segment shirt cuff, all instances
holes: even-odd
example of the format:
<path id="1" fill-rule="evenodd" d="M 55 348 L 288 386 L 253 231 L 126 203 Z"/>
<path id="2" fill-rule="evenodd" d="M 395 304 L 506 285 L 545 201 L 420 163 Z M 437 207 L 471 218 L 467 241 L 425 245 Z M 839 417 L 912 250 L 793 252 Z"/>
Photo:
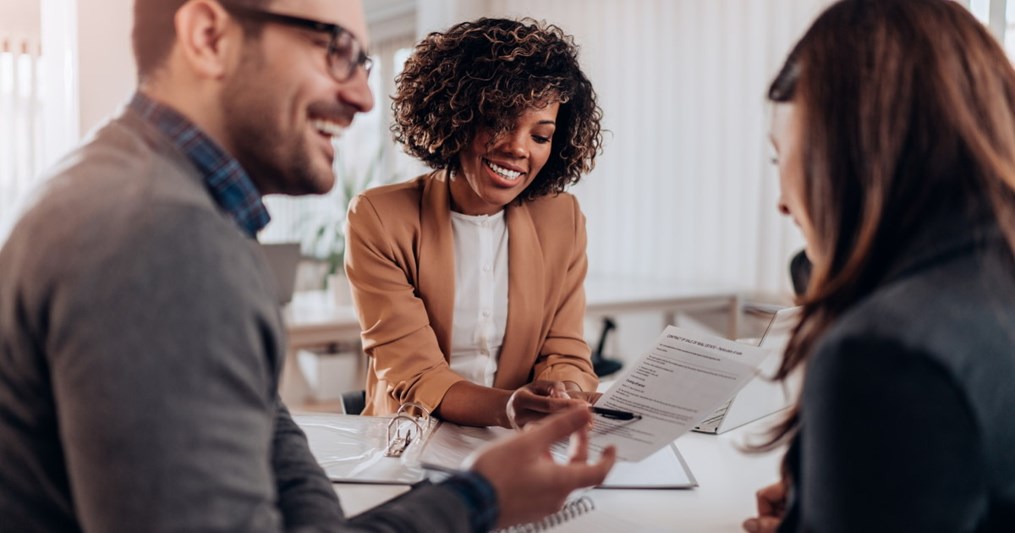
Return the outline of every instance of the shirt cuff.
<path id="1" fill-rule="evenodd" d="M 469 513 L 471 530 L 478 533 L 483 533 L 493 530 L 498 518 L 499 512 L 495 490 L 488 480 L 476 472 L 463 472 L 453 476 L 440 484 L 448 488 L 463 498 Z"/>

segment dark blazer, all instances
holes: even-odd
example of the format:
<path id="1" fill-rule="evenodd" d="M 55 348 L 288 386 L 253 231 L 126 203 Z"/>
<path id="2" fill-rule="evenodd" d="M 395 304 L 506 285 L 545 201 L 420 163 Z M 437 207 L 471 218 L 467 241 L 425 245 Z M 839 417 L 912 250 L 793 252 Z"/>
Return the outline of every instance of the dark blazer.
<path id="1" fill-rule="evenodd" d="M 861 531 L 868 532 L 937 531 L 960 532 L 1015 531 L 1015 274 L 1002 237 L 988 215 L 973 222 L 959 215 L 928 224 L 883 284 L 842 316 L 820 341 L 807 368 L 801 406 L 802 426 L 787 456 L 792 484 L 789 506 L 781 531 Z"/>

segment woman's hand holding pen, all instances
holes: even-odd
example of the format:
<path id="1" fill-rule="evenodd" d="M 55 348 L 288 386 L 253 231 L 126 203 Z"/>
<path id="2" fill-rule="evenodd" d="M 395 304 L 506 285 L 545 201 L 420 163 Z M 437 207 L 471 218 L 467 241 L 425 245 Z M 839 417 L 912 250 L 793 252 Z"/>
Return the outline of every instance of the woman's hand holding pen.
<path id="1" fill-rule="evenodd" d="M 509 398 L 506 407 L 508 419 L 512 427 L 519 429 L 529 423 L 543 418 L 551 414 L 577 406 L 587 406 L 588 402 L 584 392 L 573 390 L 569 391 L 566 384 L 559 381 L 538 380 L 517 389 Z M 580 393 L 583 397 L 577 397 Z"/>

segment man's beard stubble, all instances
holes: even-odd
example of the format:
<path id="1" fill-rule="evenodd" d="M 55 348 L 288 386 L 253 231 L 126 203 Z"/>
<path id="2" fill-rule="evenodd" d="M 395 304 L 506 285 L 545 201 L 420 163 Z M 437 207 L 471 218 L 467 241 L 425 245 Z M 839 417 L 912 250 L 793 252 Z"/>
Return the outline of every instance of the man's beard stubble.
<path id="1" fill-rule="evenodd" d="M 334 179 L 332 174 L 318 176 L 321 172 L 315 171 L 308 144 L 306 131 L 285 131 L 287 102 L 271 90 L 275 84 L 264 74 L 265 64 L 257 57 L 259 53 L 252 51 L 245 55 L 238 70 L 223 90 L 220 104 L 223 111 L 224 129 L 236 153 L 232 154 L 251 178 L 261 195 L 280 193 L 290 195 L 321 194 L 329 190 Z"/>

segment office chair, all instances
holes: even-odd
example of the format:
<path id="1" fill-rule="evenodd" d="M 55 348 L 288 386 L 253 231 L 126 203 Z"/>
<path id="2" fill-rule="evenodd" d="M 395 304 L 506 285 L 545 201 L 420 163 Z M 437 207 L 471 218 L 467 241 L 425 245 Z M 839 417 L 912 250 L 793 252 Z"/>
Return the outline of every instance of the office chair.
<path id="1" fill-rule="evenodd" d="M 357 390 L 355 391 L 346 392 L 341 394 L 341 398 L 344 414 L 355 415 L 360 415 L 365 407 L 365 390 Z"/>
<path id="2" fill-rule="evenodd" d="M 794 291 L 797 296 L 803 295 L 807 288 L 811 274 L 812 269 L 812 265 L 810 261 L 803 250 L 802 250 L 791 258 L 789 269 Z"/>
<path id="3" fill-rule="evenodd" d="M 620 370 L 624 364 L 620 361 L 606 358 L 603 354 L 607 337 L 610 332 L 617 327 L 615 323 L 610 317 L 603 317 L 603 325 L 596 349 L 591 353 L 591 361 L 593 365 L 595 374 L 599 377 L 604 377 L 612 374 Z"/>

